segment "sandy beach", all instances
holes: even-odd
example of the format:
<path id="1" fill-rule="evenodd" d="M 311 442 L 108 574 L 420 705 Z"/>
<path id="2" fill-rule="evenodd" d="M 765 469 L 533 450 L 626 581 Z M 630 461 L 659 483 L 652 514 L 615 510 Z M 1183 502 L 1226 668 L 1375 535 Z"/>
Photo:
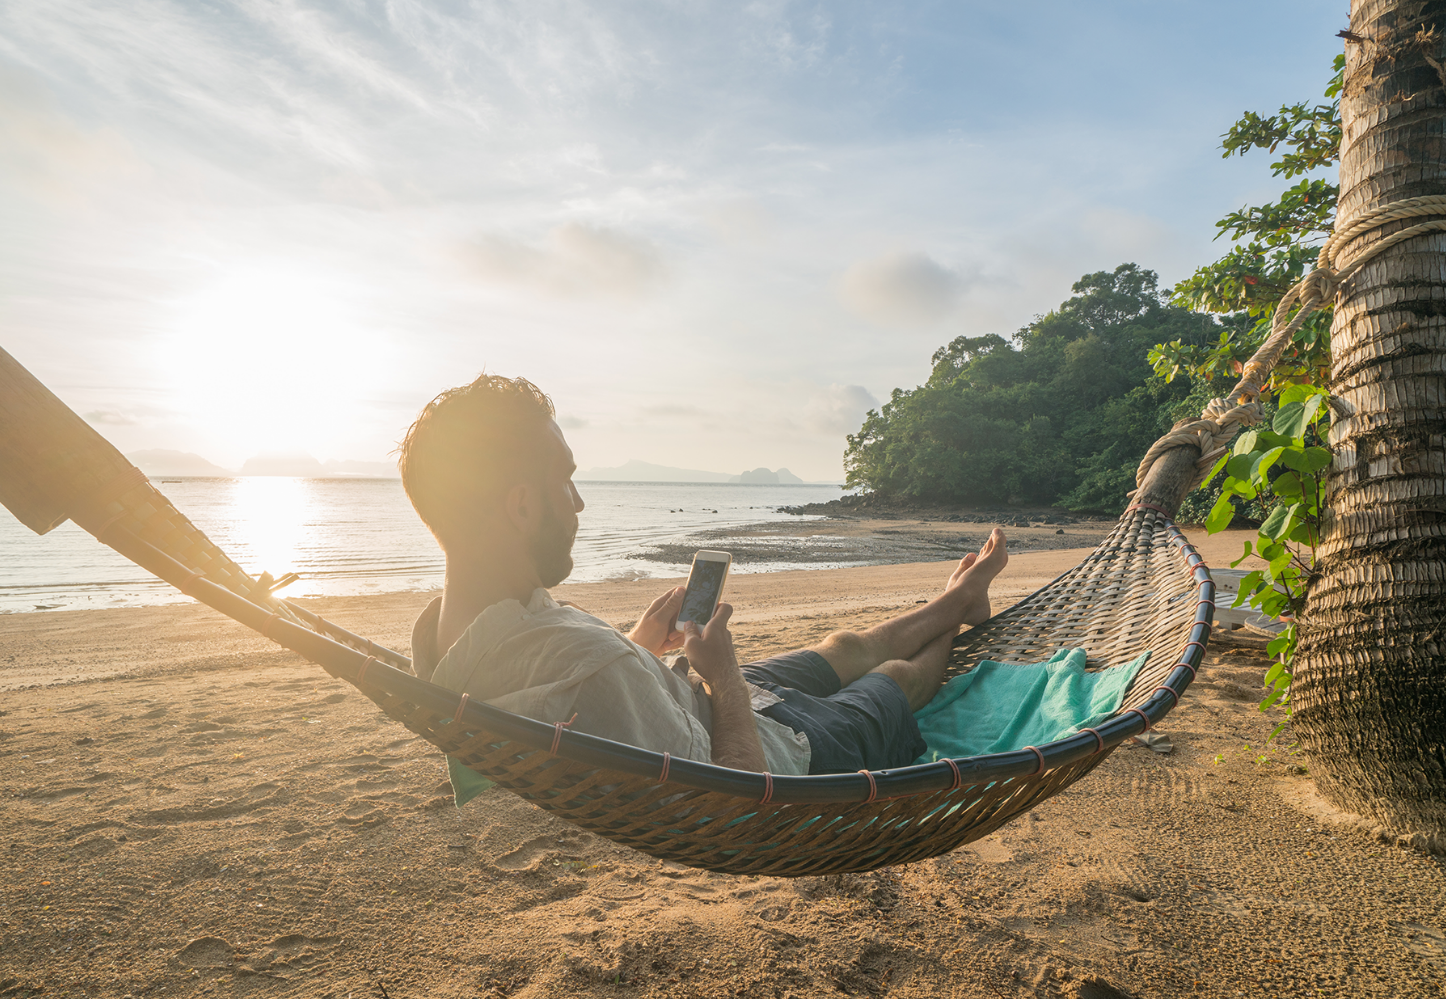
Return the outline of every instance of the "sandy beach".
<path id="1" fill-rule="evenodd" d="M 205 607 L 179 606 L 0 615 L 0 996 L 128 996 L 491 997 L 596 996 L 905 997 L 1442 996 L 1446 982 L 1446 863 L 1373 841 L 1315 799 L 1307 759 L 1262 742 L 1275 721 L 1255 710 L 1267 661 L 1262 642 L 1236 633 L 1214 642 L 1199 680 L 1164 724 L 1173 752 L 1124 746 L 1089 777 L 989 838 L 935 861 L 860 875 L 792 880 L 714 875 L 657 862 L 570 827 L 499 790 L 456 810 L 440 756 L 344 684 Z M 928 597 L 944 583 L 950 563 L 930 562 L 736 576 L 729 582 L 739 654 L 753 658 L 800 646 L 834 629 L 874 622 Z M 310 601 L 319 614 L 403 650 L 412 619 L 430 595 L 410 593 Z M 666 583 L 654 580 L 559 587 L 558 594 L 625 628 Z M 1085 554 L 1076 547 L 1016 554 L 996 590 L 996 610 L 1045 583 Z M 1239 539 L 1194 537 L 1213 566 L 1239 555 Z"/>

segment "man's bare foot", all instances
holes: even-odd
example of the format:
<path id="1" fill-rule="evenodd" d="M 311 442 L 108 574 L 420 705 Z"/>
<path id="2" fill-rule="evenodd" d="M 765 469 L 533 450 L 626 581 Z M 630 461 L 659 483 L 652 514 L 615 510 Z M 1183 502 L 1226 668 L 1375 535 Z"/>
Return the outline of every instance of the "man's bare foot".
<path id="1" fill-rule="evenodd" d="M 974 552 L 969 552 L 960 561 L 951 575 L 945 587 L 946 592 L 956 586 L 963 576 L 966 570 L 970 568 L 978 559 L 978 553 Z"/>
<path id="2" fill-rule="evenodd" d="M 1007 565 L 1008 559 L 1006 540 L 1001 529 L 995 528 L 978 553 L 970 553 L 962 559 L 946 586 L 946 592 L 956 590 L 961 601 L 960 620 L 961 624 L 976 625 L 990 618 L 989 587 L 993 580 Z"/>

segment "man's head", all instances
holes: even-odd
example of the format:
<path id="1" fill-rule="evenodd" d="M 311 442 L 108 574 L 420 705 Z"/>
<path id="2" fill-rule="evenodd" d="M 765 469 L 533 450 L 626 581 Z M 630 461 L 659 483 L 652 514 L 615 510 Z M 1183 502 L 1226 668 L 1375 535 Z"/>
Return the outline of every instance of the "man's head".
<path id="1" fill-rule="evenodd" d="M 426 406 L 401 443 L 399 464 L 404 486 L 415 508 L 450 558 L 464 558 L 484 552 L 511 551 L 516 558 L 529 559 L 543 586 L 554 586 L 572 571 L 571 549 L 583 504 L 570 479 L 575 468 L 572 455 L 554 419 L 553 403 L 530 381 L 483 374 L 469 384 L 444 391 Z"/>

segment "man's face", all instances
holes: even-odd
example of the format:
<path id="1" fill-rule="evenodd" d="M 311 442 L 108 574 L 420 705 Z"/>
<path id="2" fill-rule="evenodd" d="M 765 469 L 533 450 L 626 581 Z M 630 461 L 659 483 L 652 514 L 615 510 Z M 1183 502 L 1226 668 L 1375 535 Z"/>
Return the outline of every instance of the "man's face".
<path id="1" fill-rule="evenodd" d="M 561 431 L 553 420 L 543 438 L 542 512 L 540 528 L 529 543 L 537 572 L 544 587 L 550 588 L 562 582 L 571 572 L 574 565 L 571 552 L 578 528 L 578 515 L 584 508 L 584 503 L 571 479 L 577 465 Z"/>

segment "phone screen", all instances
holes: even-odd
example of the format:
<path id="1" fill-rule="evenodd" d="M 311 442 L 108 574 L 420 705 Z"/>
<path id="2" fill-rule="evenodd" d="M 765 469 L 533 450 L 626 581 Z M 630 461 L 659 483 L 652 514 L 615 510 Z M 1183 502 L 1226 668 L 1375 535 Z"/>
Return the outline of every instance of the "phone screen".
<path id="1" fill-rule="evenodd" d="M 682 607 L 678 616 L 678 628 L 687 620 L 693 620 L 703 627 L 711 617 L 720 596 L 729 562 L 718 560 L 694 559 Z"/>

